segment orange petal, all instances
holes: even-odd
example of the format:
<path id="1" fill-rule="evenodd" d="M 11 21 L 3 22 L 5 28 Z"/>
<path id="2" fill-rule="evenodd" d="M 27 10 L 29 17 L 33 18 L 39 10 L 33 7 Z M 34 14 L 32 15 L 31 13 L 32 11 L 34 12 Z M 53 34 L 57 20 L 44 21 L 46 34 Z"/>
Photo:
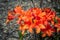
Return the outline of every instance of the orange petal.
<path id="1" fill-rule="evenodd" d="M 45 26 L 42 24 L 39 25 L 40 29 L 45 29 Z"/>
<path id="2" fill-rule="evenodd" d="M 57 32 L 59 32 L 60 30 L 60 28 L 57 28 Z"/>
<path id="3" fill-rule="evenodd" d="M 52 10 L 49 8 L 44 8 L 44 11 L 48 13 Z"/>
<path id="4" fill-rule="evenodd" d="M 31 28 L 29 28 L 29 32 L 32 33 L 33 33 L 33 29 Z"/>
<path id="5" fill-rule="evenodd" d="M 14 10 L 18 15 L 21 11 L 22 10 L 21 6 L 16 6 Z"/>
<path id="6" fill-rule="evenodd" d="M 47 35 L 44 33 L 43 32 L 42 37 L 45 37 Z"/>
<path id="7" fill-rule="evenodd" d="M 25 30 L 23 30 L 22 33 L 23 36 L 25 31 Z"/>
<path id="8" fill-rule="evenodd" d="M 24 25 L 23 29 L 26 29 L 24 30 L 28 29 L 28 26 L 27 25 Z"/>
<path id="9" fill-rule="evenodd" d="M 55 24 L 55 27 L 59 28 L 60 27 L 60 23 L 56 23 L 58 24 Z"/>
<path id="10" fill-rule="evenodd" d="M 8 18 L 5 23 L 7 24 L 9 22 Z"/>
<path id="11" fill-rule="evenodd" d="M 23 30 L 23 26 L 21 26 L 17 29 L 22 30 Z"/>
<path id="12" fill-rule="evenodd" d="M 51 21 L 51 24 L 54 25 L 54 21 Z"/>
<path id="13" fill-rule="evenodd" d="M 52 32 L 53 31 L 50 30 L 46 31 L 46 34 L 49 36 L 53 35 L 52 34 Z"/>
<path id="14" fill-rule="evenodd" d="M 40 33 L 41 29 L 40 31 L 40 28 L 36 28 L 36 32 L 37 34 Z"/>
<path id="15" fill-rule="evenodd" d="M 44 12 L 43 11 L 40 15 L 39 13 L 39 17 L 41 17 L 41 18 L 45 16 L 47 14 Z"/>

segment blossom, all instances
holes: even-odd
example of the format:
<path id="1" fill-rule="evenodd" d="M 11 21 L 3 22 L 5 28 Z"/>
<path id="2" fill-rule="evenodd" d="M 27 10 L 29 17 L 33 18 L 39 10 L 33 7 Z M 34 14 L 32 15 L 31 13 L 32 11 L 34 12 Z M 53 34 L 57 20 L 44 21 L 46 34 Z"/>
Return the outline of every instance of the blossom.
<path id="1" fill-rule="evenodd" d="M 42 29 L 42 33 L 43 31 L 42 37 L 45 37 L 47 34 L 47 36 L 51 36 L 54 31 L 56 31 L 51 27 L 53 26 L 51 26 L 48 24 L 47 24 L 45 29 Z"/>
<path id="2" fill-rule="evenodd" d="M 55 31 L 54 27 L 56 27 L 58 32 L 60 31 L 60 18 L 56 16 L 56 12 L 55 11 L 50 9 L 51 8 L 43 8 L 43 9 L 35 7 L 36 8 L 31 8 L 25 11 L 20 7 L 22 6 L 16 6 L 13 11 L 14 12 L 8 12 L 7 20 L 9 20 L 5 22 L 8 23 L 6 22 L 13 20 L 16 16 L 18 19 L 17 20 L 17 24 L 21 25 L 19 27 L 19 29 L 22 33 L 24 36 L 25 31 L 29 31 L 30 33 L 34 33 L 34 29 L 37 35 L 39 33 L 42 32 L 42 37 L 45 37 L 46 35 L 49 36 L 50 36 L 54 33 L 52 32 L 56 32 Z M 54 20 L 56 19 L 58 21 L 57 24 Z"/>
<path id="3" fill-rule="evenodd" d="M 12 14 L 14 13 L 10 11 L 9 10 L 6 22 L 6 24 L 10 21 L 14 19 L 16 17 Z"/>
<path id="4" fill-rule="evenodd" d="M 60 18 L 58 17 L 56 17 L 57 24 L 56 22 L 55 25 L 56 29 L 57 27 L 57 32 L 59 32 L 60 30 Z"/>

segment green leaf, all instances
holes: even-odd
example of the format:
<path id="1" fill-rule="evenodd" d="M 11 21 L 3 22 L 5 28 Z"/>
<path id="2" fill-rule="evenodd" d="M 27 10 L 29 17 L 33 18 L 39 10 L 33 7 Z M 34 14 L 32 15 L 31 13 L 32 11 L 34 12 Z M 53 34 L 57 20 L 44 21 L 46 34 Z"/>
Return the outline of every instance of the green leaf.
<path id="1" fill-rule="evenodd" d="M 21 32 L 19 31 L 18 30 L 19 39 L 22 40 L 23 40 L 23 36 Z"/>

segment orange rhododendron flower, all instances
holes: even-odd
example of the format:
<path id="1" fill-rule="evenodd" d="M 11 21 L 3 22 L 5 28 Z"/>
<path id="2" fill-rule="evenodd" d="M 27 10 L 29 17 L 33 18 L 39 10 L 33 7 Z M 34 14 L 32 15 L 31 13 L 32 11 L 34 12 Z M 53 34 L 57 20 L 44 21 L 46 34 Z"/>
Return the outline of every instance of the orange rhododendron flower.
<path id="1" fill-rule="evenodd" d="M 57 28 L 57 32 L 59 32 L 60 30 L 60 18 L 56 17 L 57 23 L 55 23 L 55 27 Z"/>
<path id="2" fill-rule="evenodd" d="M 6 24 L 10 21 L 14 19 L 16 17 L 12 14 L 14 13 L 10 11 L 9 10 L 6 22 Z"/>
<path id="3" fill-rule="evenodd" d="M 45 37 L 47 34 L 47 36 L 51 36 L 54 31 L 55 31 L 52 27 L 52 25 L 51 27 L 48 23 L 48 26 L 47 24 L 45 29 L 42 29 L 43 35 L 42 33 L 42 37 Z"/>
<path id="4" fill-rule="evenodd" d="M 13 11 L 13 14 L 12 12 L 8 12 L 8 16 L 7 19 L 6 24 L 7 22 L 12 20 L 16 17 L 19 18 L 17 20 L 17 24 L 21 25 L 19 26 L 19 30 L 23 32 L 21 33 L 24 34 L 26 30 L 30 32 L 30 33 L 34 33 L 34 28 L 35 30 L 35 31 L 37 34 L 41 32 L 39 31 L 43 32 L 42 37 L 45 37 L 47 34 L 47 36 L 51 36 L 52 34 L 55 30 L 54 28 L 55 26 L 56 27 L 58 32 L 60 29 L 60 17 L 59 19 L 56 15 L 56 12 L 52 10 L 49 8 L 43 8 L 43 9 L 35 7 L 36 8 L 30 8 L 29 10 L 25 11 L 20 7 L 22 6 L 16 6 Z M 55 19 L 59 22 L 57 23 L 55 23 L 54 19 Z M 16 16 L 16 15 L 17 15 L 18 16 Z M 53 26 L 54 26 L 54 27 L 53 27 Z"/>

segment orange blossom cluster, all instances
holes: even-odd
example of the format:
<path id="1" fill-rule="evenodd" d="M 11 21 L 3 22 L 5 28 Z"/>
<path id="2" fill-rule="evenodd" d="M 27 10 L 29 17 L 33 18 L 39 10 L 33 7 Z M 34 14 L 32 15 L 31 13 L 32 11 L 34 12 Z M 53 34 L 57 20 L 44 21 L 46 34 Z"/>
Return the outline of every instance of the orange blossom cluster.
<path id="1" fill-rule="evenodd" d="M 53 32 L 55 32 L 56 29 L 55 28 L 57 28 L 57 32 L 59 32 L 60 31 L 60 18 L 56 16 L 56 12 L 54 10 L 51 10 L 50 8 L 43 8 L 42 10 L 41 8 L 37 8 L 36 6 L 35 8 L 30 8 L 30 9 L 25 11 L 25 10 L 22 9 L 21 6 L 16 6 L 13 11 L 8 11 L 8 16 L 7 16 L 7 20 L 6 23 L 8 23 L 10 21 L 16 18 L 17 18 L 17 24 L 21 25 L 19 26 L 19 29 L 22 32 L 23 35 L 25 31 L 29 31 L 30 33 L 34 33 L 34 30 L 33 29 L 35 29 L 35 31 L 37 35 L 38 33 L 42 32 L 42 37 L 45 37 L 47 35 L 47 36 L 51 36 Z M 56 20 L 56 21 L 53 20 Z M 57 21 L 57 22 L 56 22 Z"/>

